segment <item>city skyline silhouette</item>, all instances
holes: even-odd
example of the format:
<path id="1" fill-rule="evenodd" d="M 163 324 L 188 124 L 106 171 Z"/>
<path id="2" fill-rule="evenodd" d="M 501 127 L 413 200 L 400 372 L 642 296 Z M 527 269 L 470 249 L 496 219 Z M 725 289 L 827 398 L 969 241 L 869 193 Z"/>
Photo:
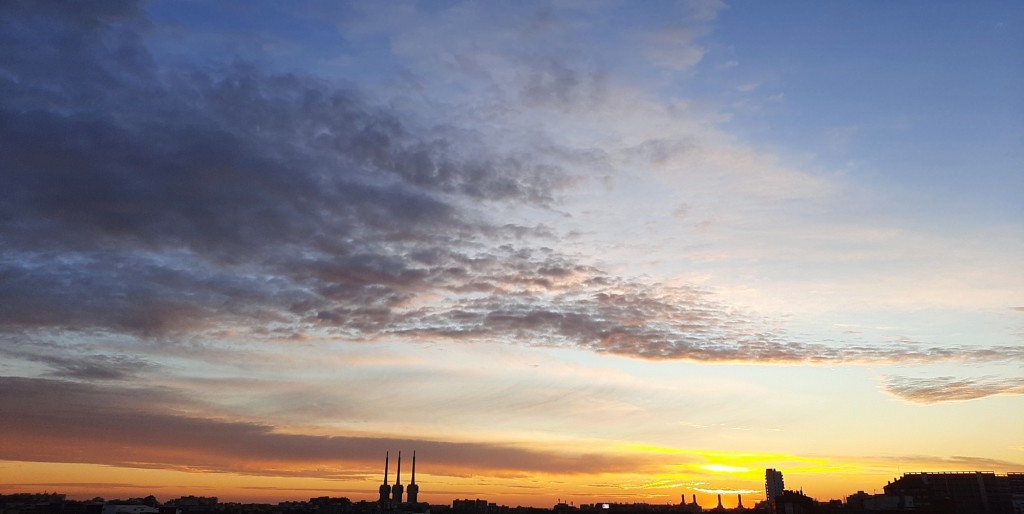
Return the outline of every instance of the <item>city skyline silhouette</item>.
<path id="1" fill-rule="evenodd" d="M 636 514 L 645 513 L 678 514 L 709 512 L 755 512 L 797 514 L 841 514 L 915 512 L 922 514 L 1015 514 L 1024 508 L 1024 471 L 1002 475 L 989 472 L 910 472 L 887 482 L 882 493 L 869 493 L 859 490 L 840 499 L 818 500 L 800 490 L 786 489 L 783 472 L 772 468 L 764 469 L 764 499 L 753 504 L 744 504 L 742 494 L 736 494 L 736 502 L 727 507 L 720 492 L 713 507 L 702 506 L 694 493 L 688 504 L 686 493 L 680 494 L 679 503 L 654 504 L 639 502 L 625 503 L 597 501 L 579 504 L 559 498 L 557 503 L 549 508 L 532 505 L 500 505 L 484 499 L 455 499 L 442 503 L 419 502 L 415 478 L 411 479 L 409 496 L 402 497 L 400 455 L 393 486 L 388 481 L 389 457 L 385 453 L 384 484 L 379 487 L 379 497 L 375 500 L 325 496 L 311 498 L 307 501 L 282 501 L 277 504 L 229 501 L 223 501 L 217 496 L 186 496 L 162 502 L 153 495 L 124 499 L 106 499 L 98 497 L 75 500 L 57 492 L 0 494 L 0 514 L 212 514 L 219 513 L 246 514 L 288 512 L 292 514 L 374 514 L 388 513 L 491 514 L 535 514 L 540 512 L 603 514 Z"/>

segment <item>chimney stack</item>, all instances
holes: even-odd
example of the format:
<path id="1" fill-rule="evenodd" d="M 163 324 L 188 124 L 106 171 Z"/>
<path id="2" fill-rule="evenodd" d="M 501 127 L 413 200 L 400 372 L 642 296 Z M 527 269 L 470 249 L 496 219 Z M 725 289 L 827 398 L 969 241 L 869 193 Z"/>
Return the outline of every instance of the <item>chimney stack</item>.
<path id="1" fill-rule="evenodd" d="M 386 452 L 386 456 L 385 471 L 384 480 L 383 484 L 379 488 L 379 504 L 383 507 L 387 505 L 391 491 L 391 487 L 388 484 L 388 474 L 389 452 Z"/>
<path id="2" fill-rule="evenodd" d="M 401 460 L 401 452 L 399 452 L 398 457 L 398 461 L 396 475 L 396 482 L 392 488 L 392 501 L 395 506 L 399 505 L 403 502 L 403 498 L 404 488 L 400 482 Z"/>
<path id="3" fill-rule="evenodd" d="M 412 469 L 412 479 L 407 491 L 407 498 L 409 503 L 418 503 L 418 498 L 419 486 L 415 483 L 416 463 L 416 453 L 414 450 L 413 454 Z"/>

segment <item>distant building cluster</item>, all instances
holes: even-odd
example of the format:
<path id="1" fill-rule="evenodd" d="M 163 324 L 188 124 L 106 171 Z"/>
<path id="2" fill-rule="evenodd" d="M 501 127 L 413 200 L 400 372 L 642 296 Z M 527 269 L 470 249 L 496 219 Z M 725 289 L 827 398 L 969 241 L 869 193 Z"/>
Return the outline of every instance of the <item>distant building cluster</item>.
<path id="1" fill-rule="evenodd" d="M 919 514 L 1024 514 L 1024 473 L 1010 473 L 1001 476 L 991 472 L 929 472 L 907 473 L 883 487 L 884 494 L 870 494 L 859 491 L 847 497 L 845 503 L 839 500 L 821 503 L 803 494 L 785 489 L 782 473 L 774 469 L 767 469 L 765 475 L 765 488 L 766 492 L 765 509 L 775 514 L 836 513 L 894 513 L 913 512 Z"/>
<path id="2" fill-rule="evenodd" d="M 414 451 L 411 480 L 407 489 L 401 485 L 401 457 L 399 453 L 394 485 L 389 483 L 389 452 L 385 456 L 384 482 L 379 488 L 377 501 L 352 501 L 347 498 L 322 497 L 272 504 L 220 503 L 217 497 L 185 496 L 162 503 L 152 496 L 109 501 L 99 498 L 83 501 L 67 500 L 65 494 L 49 493 L 35 494 L 25 493 L 0 495 L 0 514 L 496 514 L 687 514 L 709 512 L 713 513 L 818 514 L 1024 514 L 1024 473 L 997 474 L 990 472 L 907 473 L 885 485 L 883 494 L 869 494 L 859 490 L 842 500 L 818 501 L 798 491 L 786 489 L 782 472 L 775 469 L 765 470 L 765 500 L 750 507 L 744 506 L 742 495 L 737 495 L 735 507 L 726 508 L 719 493 L 716 507 L 706 508 L 698 503 L 695 494 L 688 503 L 684 494 L 678 504 L 655 505 L 644 503 L 600 503 L 577 505 L 560 501 L 550 509 L 500 506 L 482 499 L 456 499 L 449 505 L 430 505 L 419 501 L 419 487 L 415 481 L 415 455 Z"/>

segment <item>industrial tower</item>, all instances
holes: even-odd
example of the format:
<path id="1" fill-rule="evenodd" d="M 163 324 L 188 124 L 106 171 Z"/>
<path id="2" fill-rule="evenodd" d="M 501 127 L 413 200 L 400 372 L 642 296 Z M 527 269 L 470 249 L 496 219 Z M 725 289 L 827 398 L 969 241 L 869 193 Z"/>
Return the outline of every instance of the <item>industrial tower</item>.
<path id="1" fill-rule="evenodd" d="M 413 453 L 412 468 L 412 475 L 411 482 L 408 487 L 407 492 L 407 498 L 409 503 L 418 503 L 418 498 L 419 486 L 415 483 L 416 463 L 416 454 L 415 449 Z"/>
<path id="2" fill-rule="evenodd" d="M 399 505 L 402 503 L 404 488 L 401 484 L 400 480 L 401 464 L 401 452 L 399 452 L 398 457 L 398 462 L 396 474 L 396 481 L 392 489 L 392 501 L 395 506 Z"/>
<path id="3" fill-rule="evenodd" d="M 388 483 L 388 472 L 389 452 L 386 452 L 386 456 L 384 480 L 383 484 L 379 488 L 379 503 L 383 508 L 388 504 L 391 491 L 391 487 Z"/>

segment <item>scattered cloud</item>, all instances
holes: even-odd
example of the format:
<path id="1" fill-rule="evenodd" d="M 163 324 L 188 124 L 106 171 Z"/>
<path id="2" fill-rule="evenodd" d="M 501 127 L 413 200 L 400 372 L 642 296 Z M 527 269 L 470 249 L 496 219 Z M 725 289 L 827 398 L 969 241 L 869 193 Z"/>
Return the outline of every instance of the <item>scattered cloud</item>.
<path id="1" fill-rule="evenodd" d="M 647 58 L 655 65 L 675 71 L 686 71 L 700 62 L 704 57 L 706 49 L 694 42 L 698 35 L 691 27 L 668 27 L 650 36 L 647 52 Z"/>
<path id="2" fill-rule="evenodd" d="M 962 378 L 947 376 L 931 378 L 919 378 L 896 376 L 885 377 L 883 387 L 885 391 L 901 399 L 914 403 L 929 404 L 953 401 L 973 400 L 995 395 L 1024 395 L 1024 378 L 998 378 L 994 377 Z"/>

